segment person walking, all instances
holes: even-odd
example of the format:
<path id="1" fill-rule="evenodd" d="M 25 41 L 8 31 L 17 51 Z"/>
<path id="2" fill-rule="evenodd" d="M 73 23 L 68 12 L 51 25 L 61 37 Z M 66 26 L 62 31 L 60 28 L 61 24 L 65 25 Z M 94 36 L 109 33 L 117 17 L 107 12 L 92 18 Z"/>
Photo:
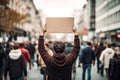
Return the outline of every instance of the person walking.
<path id="1" fill-rule="evenodd" d="M 72 42 L 67 42 L 66 44 L 66 48 L 65 48 L 64 52 L 67 56 L 73 49 L 73 47 Z M 73 75 L 72 73 L 73 77 L 72 75 L 72 80 L 75 80 L 76 74 L 76 60 L 75 63 L 73 65 L 72 69 Z"/>
<path id="2" fill-rule="evenodd" d="M 115 47 L 115 51 L 114 49 L 115 53 L 114 57 L 110 59 L 110 62 L 108 70 L 109 74 L 109 79 L 112 80 L 116 80 L 120 79 L 120 48 L 119 47 Z"/>
<path id="3" fill-rule="evenodd" d="M 73 46 L 71 42 L 67 42 L 66 45 L 66 49 L 65 47 L 64 53 L 67 55 L 73 50 Z M 73 65 L 73 72 L 76 72 L 76 60 L 75 63 Z"/>
<path id="4" fill-rule="evenodd" d="M 78 63 L 78 67 L 80 67 L 81 54 L 82 54 L 83 50 L 86 46 L 86 43 L 85 42 L 81 42 L 80 50 L 81 49 L 79 52 Z"/>
<path id="5" fill-rule="evenodd" d="M 95 56 L 97 59 L 97 73 L 98 73 L 102 74 L 100 75 L 103 76 L 104 70 L 104 68 L 99 59 L 102 52 L 106 47 L 105 47 L 103 42 L 100 42 L 100 43 L 97 48 L 95 52 Z"/>
<path id="6" fill-rule="evenodd" d="M 48 73 L 48 77 L 47 80 L 72 80 L 71 76 L 72 72 L 72 66 L 73 64 L 76 60 L 79 53 L 80 46 L 79 37 L 78 37 L 76 29 L 73 29 L 73 31 L 75 35 L 74 43 L 74 47 L 72 51 L 71 50 L 70 54 L 66 55 L 63 53 L 65 48 L 65 44 L 63 42 L 59 41 L 55 41 L 54 44 L 54 50 L 55 52 L 53 56 L 50 56 L 46 50 L 45 51 L 44 42 L 44 38 L 43 38 L 46 31 L 47 30 L 43 29 L 43 33 L 39 38 L 39 42 L 38 49 L 40 54 L 43 59 L 43 60 L 47 66 Z"/>
<path id="7" fill-rule="evenodd" d="M 35 57 L 35 46 L 32 42 L 26 41 L 24 44 L 25 49 L 27 49 L 30 55 L 31 59 L 32 66 L 34 66 L 35 59 L 34 55 Z"/>
<path id="8" fill-rule="evenodd" d="M 40 54 L 39 55 L 39 64 L 41 68 L 40 69 L 41 74 L 43 74 L 43 80 L 46 80 L 47 78 L 47 67 Z M 45 48 L 49 55 L 53 56 L 53 52 L 49 47 L 48 43 L 45 43 Z"/>
<path id="9" fill-rule="evenodd" d="M 82 80 L 85 80 L 86 76 L 85 78 L 86 71 L 87 69 L 88 75 L 88 79 L 86 80 L 91 80 L 91 69 L 92 65 L 91 64 L 95 65 L 95 57 L 94 52 L 91 46 L 92 45 L 91 42 L 87 42 L 87 45 L 83 50 L 81 55 L 80 66 L 82 66 L 83 70 L 82 75 Z"/>
<path id="10" fill-rule="evenodd" d="M 20 49 L 24 58 L 24 61 L 27 69 L 27 62 L 29 62 L 29 69 L 31 69 L 31 58 L 28 50 L 24 48 L 24 44 L 22 43 L 19 44 L 19 49 Z"/>
<path id="11" fill-rule="evenodd" d="M 27 80 L 27 71 L 25 66 L 24 59 L 20 50 L 19 48 L 18 50 L 18 46 L 16 43 L 14 46 L 14 50 L 11 50 L 7 57 L 5 67 L 4 76 L 4 80 L 7 80 L 7 75 L 8 71 L 9 73 L 10 80 L 25 80 L 23 79 Z M 23 75 L 24 72 L 24 77 Z"/>
<path id="12" fill-rule="evenodd" d="M 106 45 L 106 49 L 104 50 L 103 51 L 100 57 L 100 59 L 99 59 L 102 64 L 103 65 L 106 72 L 106 73 L 108 80 L 109 80 L 108 74 L 109 72 L 108 71 L 110 59 L 114 56 L 114 51 L 111 47 L 111 44 L 107 43 Z"/>

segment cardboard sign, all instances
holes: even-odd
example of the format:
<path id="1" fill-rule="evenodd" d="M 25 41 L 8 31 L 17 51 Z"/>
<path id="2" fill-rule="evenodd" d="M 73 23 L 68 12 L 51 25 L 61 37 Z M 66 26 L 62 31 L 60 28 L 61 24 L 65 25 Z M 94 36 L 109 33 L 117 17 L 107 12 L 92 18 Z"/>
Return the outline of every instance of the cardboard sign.
<path id="1" fill-rule="evenodd" d="M 46 25 L 45 26 L 48 33 L 69 33 L 73 32 L 74 20 L 74 18 L 73 17 L 63 18 L 59 17 L 61 18 L 56 17 L 58 18 L 55 17 L 51 18 L 53 17 L 50 17 L 46 18 Z"/>

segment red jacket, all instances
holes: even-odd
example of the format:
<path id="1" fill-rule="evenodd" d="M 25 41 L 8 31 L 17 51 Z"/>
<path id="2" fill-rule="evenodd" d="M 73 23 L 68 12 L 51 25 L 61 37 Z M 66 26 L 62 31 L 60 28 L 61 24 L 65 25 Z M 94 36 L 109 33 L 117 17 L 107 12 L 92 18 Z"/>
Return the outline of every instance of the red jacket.
<path id="1" fill-rule="evenodd" d="M 22 54 L 24 57 L 25 65 L 27 62 L 27 60 L 30 64 L 31 60 L 30 55 L 28 50 L 21 46 L 18 48 L 21 50 Z"/>
<path id="2" fill-rule="evenodd" d="M 45 49 L 44 45 L 44 41 L 43 36 L 40 36 L 39 41 L 38 49 L 40 54 L 44 61 L 47 66 L 48 74 L 48 79 L 46 80 L 72 80 L 71 77 L 72 77 L 71 72 L 72 74 L 72 66 L 76 59 L 79 53 L 80 45 L 79 39 L 77 35 L 76 34 L 74 41 L 74 47 L 70 54 L 66 55 L 63 53 L 56 53 L 52 56 L 49 55 Z"/>

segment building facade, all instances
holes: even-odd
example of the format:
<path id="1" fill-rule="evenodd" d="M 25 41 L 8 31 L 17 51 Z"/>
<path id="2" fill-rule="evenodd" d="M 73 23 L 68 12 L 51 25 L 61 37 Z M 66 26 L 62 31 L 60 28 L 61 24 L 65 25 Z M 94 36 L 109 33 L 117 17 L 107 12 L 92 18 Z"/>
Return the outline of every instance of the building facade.
<path id="1" fill-rule="evenodd" d="M 100 40 L 103 40 L 111 42 L 120 41 L 120 0 L 96 0 L 96 32 L 99 36 Z"/>
<path id="2" fill-rule="evenodd" d="M 36 9 L 34 5 L 33 0 L 2 0 L 7 2 L 6 3 L 6 5 L 4 2 L 4 5 L 2 1 L 1 4 L 0 4 L 2 7 L 1 8 L 2 11 L 1 10 L 0 14 L 4 15 L 0 17 L 0 23 L 1 23 L 0 27 L 0 31 L 3 31 L 0 33 L 0 37 L 4 38 L 5 37 L 9 38 L 11 36 L 15 36 L 16 37 L 21 36 L 28 37 L 29 39 L 33 37 L 37 37 L 37 35 L 39 32 L 41 28 L 39 16 L 37 13 Z M 5 8 L 2 8 L 3 7 L 5 7 Z M 6 10 L 6 8 L 6 6 L 7 8 Z M 12 32 L 12 35 L 11 34 Z"/>
<path id="3" fill-rule="evenodd" d="M 88 35 L 88 27 L 89 29 L 88 22 L 88 5 L 86 4 L 84 5 L 79 18 L 78 25 L 78 32 L 81 37 L 82 40 L 85 41 L 89 40 Z"/>
<path id="4" fill-rule="evenodd" d="M 87 0 L 87 4 L 88 8 L 87 6 L 88 10 L 88 28 L 89 32 L 88 35 L 90 40 L 94 40 L 96 36 L 95 32 L 96 26 L 95 27 L 96 21 L 95 23 L 96 17 L 96 10 L 95 12 L 96 5 L 96 1 L 94 0 Z"/>

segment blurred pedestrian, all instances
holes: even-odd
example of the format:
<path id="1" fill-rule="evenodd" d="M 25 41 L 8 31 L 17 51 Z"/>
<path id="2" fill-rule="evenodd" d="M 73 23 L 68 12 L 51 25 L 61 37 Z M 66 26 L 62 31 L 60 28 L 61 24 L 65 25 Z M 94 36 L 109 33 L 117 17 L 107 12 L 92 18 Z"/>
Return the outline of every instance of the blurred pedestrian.
<path id="1" fill-rule="evenodd" d="M 50 56 L 46 50 L 45 51 L 44 42 L 44 38 L 43 38 L 46 31 L 44 28 L 43 32 L 43 36 L 42 34 L 39 38 L 39 42 L 38 49 L 40 53 L 40 54 L 44 61 L 47 66 L 48 74 L 48 79 L 46 80 L 71 80 L 71 76 L 72 78 L 71 74 L 72 70 L 72 66 L 76 59 L 79 53 L 80 46 L 79 39 L 78 35 L 77 34 L 76 29 L 73 29 L 74 34 L 75 32 L 74 47 L 70 54 L 66 55 L 63 53 L 65 48 L 65 44 L 63 42 L 59 41 L 55 41 L 54 44 L 54 50 L 55 52 L 53 56 Z"/>
<path id="2" fill-rule="evenodd" d="M 73 46 L 71 42 L 67 42 L 66 44 L 66 48 L 65 48 L 64 52 L 67 56 L 73 49 Z M 73 72 L 76 72 L 76 61 L 73 65 Z"/>
<path id="3" fill-rule="evenodd" d="M 115 51 L 114 49 L 115 53 L 115 54 L 113 58 L 111 60 L 110 58 L 109 70 L 108 68 L 109 75 L 109 79 L 112 80 L 116 80 L 120 79 L 120 48 L 119 47 L 115 47 Z"/>
<path id="4" fill-rule="evenodd" d="M 35 51 L 36 61 L 37 67 L 41 66 L 39 64 L 39 54 L 40 56 L 38 49 L 38 40 L 35 44 Z"/>
<path id="5" fill-rule="evenodd" d="M 32 42 L 26 41 L 24 45 L 24 46 L 29 52 L 31 59 L 32 66 L 34 66 L 35 59 L 34 55 L 35 57 L 35 46 Z"/>
<path id="6" fill-rule="evenodd" d="M 72 42 L 66 42 L 66 47 L 64 51 L 64 52 L 66 55 L 70 54 L 70 53 L 73 49 L 73 47 Z M 76 74 L 76 61 L 75 61 L 72 68 L 73 74 L 72 73 L 73 77 L 73 80 L 75 80 Z"/>
<path id="7" fill-rule="evenodd" d="M 66 55 L 70 53 L 72 51 L 73 47 L 72 43 L 68 42 L 66 43 L 66 47 L 64 51 L 64 52 Z"/>
<path id="8" fill-rule="evenodd" d="M 85 42 L 81 42 L 80 50 L 81 49 L 79 52 L 78 63 L 78 67 L 80 67 L 81 54 L 82 54 L 83 50 L 86 46 L 86 43 Z"/>
<path id="9" fill-rule="evenodd" d="M 3 70 L 4 64 L 3 66 L 4 62 L 3 63 L 5 56 L 5 52 L 4 48 L 0 42 L 0 80 L 3 80 Z"/>
<path id="10" fill-rule="evenodd" d="M 100 42 L 100 43 L 96 49 L 95 54 L 96 59 L 97 57 L 97 73 L 98 73 L 102 74 L 100 75 L 103 76 L 104 70 L 104 68 L 99 59 L 102 52 L 106 47 L 105 47 L 103 42 Z"/>
<path id="11" fill-rule="evenodd" d="M 24 58 L 24 61 L 27 69 L 27 61 L 29 64 L 29 69 L 31 69 L 31 58 L 28 50 L 24 48 L 24 44 L 22 43 L 19 44 L 19 49 L 20 49 Z"/>
<path id="12" fill-rule="evenodd" d="M 11 50 L 7 57 L 6 62 L 4 76 L 4 80 L 7 80 L 7 75 L 8 71 L 9 73 L 10 80 L 24 80 L 24 78 L 25 76 L 25 80 L 26 80 L 27 76 L 27 71 L 25 66 L 24 59 L 20 50 L 21 49 L 17 49 L 19 48 L 17 44 L 14 45 L 14 50 Z M 23 75 L 24 72 L 24 76 Z"/>
<path id="13" fill-rule="evenodd" d="M 103 65 L 106 72 L 106 73 L 108 80 L 109 80 L 108 75 L 108 71 L 110 59 L 114 56 L 114 51 L 111 47 L 111 44 L 109 43 L 106 44 L 106 49 L 102 51 L 104 52 L 101 53 L 100 60 L 99 58 L 100 61 Z"/>
<path id="14" fill-rule="evenodd" d="M 41 74 L 43 74 L 43 80 L 46 80 L 47 78 L 47 67 L 40 54 L 39 55 L 39 64 L 41 68 L 40 69 Z M 53 52 L 49 47 L 48 43 L 45 43 L 45 48 L 49 55 L 53 56 Z"/>
<path id="15" fill-rule="evenodd" d="M 13 43 L 11 42 L 6 42 L 5 47 L 5 52 L 6 50 L 5 54 L 6 52 L 5 57 L 5 62 L 8 55 L 13 48 Z"/>
<path id="16" fill-rule="evenodd" d="M 91 46 L 92 45 L 91 42 L 87 42 L 87 44 L 86 48 L 84 48 L 81 55 L 80 66 L 82 66 L 83 70 L 82 75 L 82 80 L 86 80 L 85 77 L 86 73 L 86 69 L 88 73 L 88 79 L 87 80 L 91 80 L 91 71 L 92 63 L 94 67 L 95 63 L 95 57 L 94 52 Z"/>

